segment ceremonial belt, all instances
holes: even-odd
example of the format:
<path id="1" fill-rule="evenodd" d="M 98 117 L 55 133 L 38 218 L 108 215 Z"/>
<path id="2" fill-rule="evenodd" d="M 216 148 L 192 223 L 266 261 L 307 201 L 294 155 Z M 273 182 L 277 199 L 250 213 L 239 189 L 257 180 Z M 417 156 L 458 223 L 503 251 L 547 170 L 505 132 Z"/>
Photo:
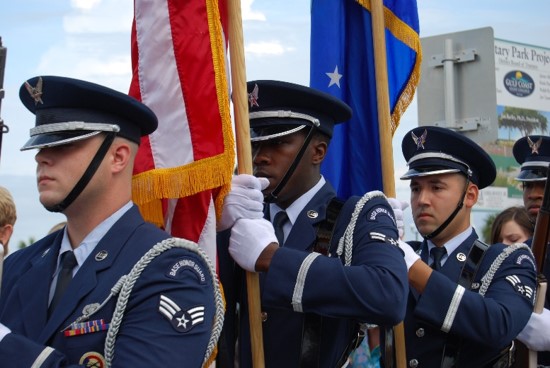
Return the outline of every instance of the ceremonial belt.
<path id="1" fill-rule="evenodd" d="M 477 239 L 473 245 L 462 268 L 460 278 L 458 283 L 467 290 L 472 290 L 472 284 L 484 256 L 490 246 Z M 446 344 L 445 344 L 442 357 L 441 368 L 447 368 L 456 367 L 458 362 L 458 358 L 462 341 L 462 338 L 452 335 L 448 335 Z M 513 362 L 515 349 L 513 342 L 512 344 L 501 351 L 497 357 L 484 367 L 501 368 L 510 367 Z"/>
<path id="2" fill-rule="evenodd" d="M 304 313 L 301 348 L 300 353 L 300 362 L 299 367 L 304 368 L 314 368 L 319 367 L 320 350 L 323 320 L 321 316 L 311 313 Z M 344 204 L 343 201 L 335 197 L 329 203 L 326 210 L 326 218 L 318 224 L 316 238 L 312 251 L 328 256 L 330 251 L 331 240 L 333 235 L 334 228 L 340 212 Z"/>

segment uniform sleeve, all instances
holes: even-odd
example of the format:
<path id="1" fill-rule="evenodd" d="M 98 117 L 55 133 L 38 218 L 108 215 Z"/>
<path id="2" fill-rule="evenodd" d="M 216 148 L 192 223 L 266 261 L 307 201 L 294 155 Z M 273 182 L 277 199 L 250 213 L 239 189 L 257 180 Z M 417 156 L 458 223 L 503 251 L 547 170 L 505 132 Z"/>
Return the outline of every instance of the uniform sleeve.
<path id="1" fill-rule="evenodd" d="M 385 325 L 392 325 L 404 319 L 408 287 L 406 266 L 401 252 L 396 244 L 398 234 L 391 208 L 384 198 L 374 198 L 366 203 L 357 220 L 353 234 L 353 258 L 350 266 L 344 266 L 343 261 L 337 257 L 328 257 L 313 253 L 283 247 L 276 252 L 266 276 L 265 289 L 263 293 L 263 305 L 292 310 L 299 312 L 309 312 L 336 318 L 354 318 L 361 321 Z M 339 219 L 335 233 L 341 235 L 348 223 L 341 224 Z"/>
<path id="2" fill-rule="evenodd" d="M 428 322 L 439 328 L 444 332 L 449 332 L 482 344 L 500 347 L 507 345 L 514 339 L 527 323 L 533 309 L 536 286 L 536 275 L 534 263 L 531 253 L 525 249 L 516 250 L 505 259 L 497 270 L 491 268 L 492 262 L 501 252 L 505 246 L 499 244 L 490 247 L 480 267 L 481 274 L 476 276 L 476 280 L 480 281 L 475 286 L 475 290 L 468 290 L 447 278 L 443 273 L 433 272 L 423 293 L 420 297 L 415 310 L 415 316 Z M 494 276 L 484 296 L 477 292 L 484 287 L 481 275 L 489 277 L 493 271 Z"/>
<path id="3" fill-rule="evenodd" d="M 34 342 L 27 338 L 14 333 L 10 333 L 4 338 L 0 344 L 0 357 L 2 360 L 2 366 L 17 368 L 40 367 L 69 367 L 66 363 L 63 354 L 51 348 Z"/>
<path id="4" fill-rule="evenodd" d="M 197 255 L 182 249 L 172 249 L 157 257 L 144 271 L 135 285 L 115 343 L 113 367 L 149 366 L 168 367 L 184 366 L 197 367 L 202 366 L 213 327 L 216 310 L 212 280 L 207 264 Z"/>
<path id="5" fill-rule="evenodd" d="M 183 249 L 171 249 L 152 260 L 137 280 L 128 299 L 128 303 L 114 345 L 114 355 L 111 367 L 115 368 L 130 367 L 181 367 L 185 366 L 194 367 L 202 366 L 212 331 L 216 312 L 213 282 L 209 269 L 203 258 L 196 254 Z M 0 343 L 0 358 L 3 365 L 15 368 L 42 367 L 46 368 L 87 366 L 85 361 L 79 365 L 72 362 L 68 363 L 63 353 L 52 348 L 34 342 L 28 338 L 10 332 Z"/>

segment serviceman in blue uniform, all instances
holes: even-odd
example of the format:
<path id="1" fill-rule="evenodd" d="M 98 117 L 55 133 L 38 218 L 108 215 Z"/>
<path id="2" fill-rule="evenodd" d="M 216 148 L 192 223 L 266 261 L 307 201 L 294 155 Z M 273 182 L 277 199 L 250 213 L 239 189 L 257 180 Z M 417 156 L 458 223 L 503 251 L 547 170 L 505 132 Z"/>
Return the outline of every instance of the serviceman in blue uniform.
<path id="1" fill-rule="evenodd" d="M 201 367 L 217 337 L 212 335 L 213 326 L 220 322 L 216 316 L 218 290 L 213 281 L 213 270 L 195 243 L 169 237 L 167 233 L 144 221 L 131 200 L 131 183 L 134 160 L 141 137 L 155 131 L 158 121 L 151 110 L 135 99 L 105 87 L 84 81 L 53 76 L 31 78 L 21 86 L 20 97 L 23 103 L 36 117 L 36 125 L 30 132 L 31 137 L 21 150 L 36 149 L 37 181 L 40 201 L 48 211 L 62 212 L 67 218 L 66 226 L 22 250 L 16 252 L 5 260 L 0 302 L 0 366 L 8 367 Z"/>
<path id="2" fill-rule="evenodd" d="M 410 180 L 412 213 L 416 227 L 424 239 L 416 253 L 407 243 L 400 242 L 407 263 L 410 288 L 405 325 L 406 352 L 409 367 L 508 367 L 509 363 L 511 342 L 527 323 L 533 307 L 536 284 L 536 275 L 532 252 L 523 244 L 508 246 L 499 243 L 489 247 L 475 241 L 479 238 L 470 223 L 472 208 L 477 201 L 480 189 L 490 186 L 496 175 L 494 163 L 484 150 L 462 134 L 441 127 L 421 126 L 408 132 L 402 142 L 402 152 L 410 168 L 400 179 Z"/>
<path id="3" fill-rule="evenodd" d="M 521 166 L 520 174 L 515 178 L 523 184 L 523 197 L 524 205 L 528 212 L 531 221 L 535 224 L 542 203 L 550 162 L 550 137 L 546 136 L 528 136 L 522 138 L 515 142 L 513 149 L 513 153 L 516 160 Z M 550 366 L 550 309 L 550 292 L 548 289 L 545 298 L 545 308 L 541 314 L 533 313 L 525 329 L 518 335 L 518 339 L 532 350 L 539 351 L 538 358 L 538 364 L 542 366 Z M 544 274 L 547 280 L 550 280 L 550 259 L 547 252 L 546 262 L 544 266 Z M 531 245 L 532 238 L 525 243 Z"/>
<path id="4" fill-rule="evenodd" d="M 326 154 L 334 124 L 349 120 L 352 112 L 347 105 L 332 96 L 304 86 L 278 81 L 248 81 L 254 176 L 236 175 L 232 189 L 224 203 L 224 213 L 230 220 L 223 221 L 221 228 L 231 228 L 229 243 L 219 247 L 221 259 L 225 249 L 244 270 L 260 272 L 265 363 L 267 367 L 339 367 L 345 362 L 360 323 L 366 322 L 386 326 L 396 325 L 404 317 L 407 288 L 407 273 L 402 253 L 397 246 L 398 233 L 391 208 L 382 192 L 370 192 L 361 199 L 353 198 L 346 201 L 336 201 L 334 188 L 320 175 L 320 166 Z M 240 302 L 239 356 L 241 368 L 251 366 L 251 348 L 245 290 L 243 286 Z M 234 291 L 233 278 L 222 274 L 222 283 L 226 292 L 229 311 L 231 298 L 229 290 Z M 233 330 L 229 323 L 225 330 Z M 262 208 L 265 196 L 265 214 Z M 230 340 L 227 345 L 235 344 Z"/>

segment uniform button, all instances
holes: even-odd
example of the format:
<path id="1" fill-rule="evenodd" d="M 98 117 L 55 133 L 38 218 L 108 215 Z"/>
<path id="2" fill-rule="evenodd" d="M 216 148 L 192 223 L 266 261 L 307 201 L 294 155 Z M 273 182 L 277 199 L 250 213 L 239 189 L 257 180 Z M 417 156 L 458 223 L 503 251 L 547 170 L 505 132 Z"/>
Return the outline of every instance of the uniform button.
<path id="1" fill-rule="evenodd" d="M 267 312 L 261 312 L 261 316 L 262 322 L 265 322 L 266 321 L 268 317 Z"/>
<path id="2" fill-rule="evenodd" d="M 420 328 L 416 330 L 416 333 L 417 337 L 424 337 L 425 333 L 425 330 L 422 328 Z"/>
<path id="3" fill-rule="evenodd" d="M 417 359 L 413 359 L 409 361 L 409 367 L 414 368 L 418 367 L 419 362 L 418 361 Z"/>

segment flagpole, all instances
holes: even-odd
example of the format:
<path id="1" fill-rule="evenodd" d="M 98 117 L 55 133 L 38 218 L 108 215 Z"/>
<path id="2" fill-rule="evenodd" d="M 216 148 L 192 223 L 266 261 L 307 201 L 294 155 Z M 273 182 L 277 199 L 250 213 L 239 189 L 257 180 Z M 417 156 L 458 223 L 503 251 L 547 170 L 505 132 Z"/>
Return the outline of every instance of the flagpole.
<path id="1" fill-rule="evenodd" d="M 252 159 L 248 113 L 248 99 L 246 87 L 246 77 L 241 10 L 241 0 L 228 0 L 229 30 L 229 43 L 232 87 L 232 100 L 234 108 L 235 129 L 238 169 L 239 174 L 252 174 Z M 257 273 L 246 272 L 246 276 L 250 330 L 250 336 L 252 351 L 253 368 L 263 368 L 265 364 L 264 356 L 259 285 L 259 277 Z"/>
<path id="2" fill-rule="evenodd" d="M 383 0 L 371 0 L 372 27 L 376 83 L 377 105 L 378 115 L 379 135 L 382 170 L 383 190 L 387 197 L 396 197 L 395 188 L 392 139 L 388 82 L 386 51 L 385 33 L 384 10 Z M 394 327 L 396 367 L 401 368 L 405 368 L 406 364 L 406 358 L 404 332 L 403 321 Z"/>

